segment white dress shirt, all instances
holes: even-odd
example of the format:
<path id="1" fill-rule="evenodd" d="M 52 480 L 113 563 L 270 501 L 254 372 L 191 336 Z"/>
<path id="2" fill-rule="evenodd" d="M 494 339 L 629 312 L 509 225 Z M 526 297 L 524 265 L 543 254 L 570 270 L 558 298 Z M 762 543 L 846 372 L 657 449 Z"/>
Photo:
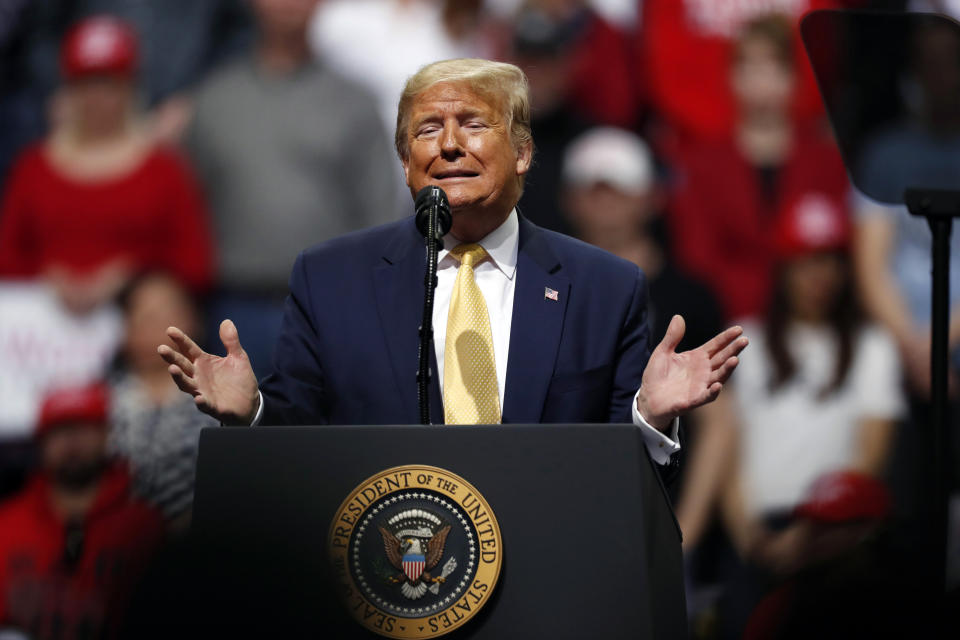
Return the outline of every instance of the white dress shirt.
<path id="1" fill-rule="evenodd" d="M 519 219 L 515 208 L 500 226 L 478 242 L 490 256 L 474 266 L 475 280 L 484 297 L 487 306 L 491 329 L 501 411 L 503 406 L 511 328 L 519 245 Z M 449 252 L 462 242 L 449 233 L 444 238 L 444 247 L 438 254 L 437 284 L 433 314 L 434 343 L 436 355 L 438 379 L 442 397 L 446 332 L 449 307 L 459 263 Z M 632 410 L 633 422 L 639 427 L 652 458 L 659 464 L 667 464 L 672 454 L 679 451 L 678 436 L 679 420 L 674 420 L 668 436 L 649 425 L 639 413 L 635 394 Z M 260 407 L 252 424 L 258 424 L 263 412 L 263 398 L 261 394 Z"/>
<path id="2" fill-rule="evenodd" d="M 519 222 L 515 209 L 503 224 L 489 234 L 478 243 L 484 248 L 489 257 L 474 265 L 475 280 L 486 302 L 491 328 L 501 411 L 504 405 L 504 395 L 510 337 L 518 255 L 519 235 Z M 449 252 L 462 242 L 449 233 L 444 238 L 444 247 L 439 253 L 433 317 L 434 342 L 437 365 L 437 374 L 442 397 L 443 392 L 445 343 L 450 301 L 460 264 Z"/>

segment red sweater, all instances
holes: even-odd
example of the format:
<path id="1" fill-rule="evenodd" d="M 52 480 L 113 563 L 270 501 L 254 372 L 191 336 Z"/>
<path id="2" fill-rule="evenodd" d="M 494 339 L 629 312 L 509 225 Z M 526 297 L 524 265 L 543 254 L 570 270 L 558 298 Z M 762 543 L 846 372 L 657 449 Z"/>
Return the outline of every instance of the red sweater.
<path id="1" fill-rule="evenodd" d="M 647 88 L 650 101 L 671 127 L 684 139 L 716 139 L 731 135 L 736 113 L 730 86 L 730 69 L 733 45 L 741 27 L 749 21 L 772 11 L 787 11 L 790 18 L 797 21 L 809 10 L 863 4 L 858 0 L 645 0 L 638 51 L 643 82 Z M 795 45 L 798 84 L 793 107 L 798 121 L 804 122 L 822 114 L 823 106 L 798 30 Z"/>
<path id="2" fill-rule="evenodd" d="M 188 169 L 172 151 L 157 147 L 132 171 L 119 177 L 96 181 L 79 181 L 64 175 L 51 164 L 42 145 L 37 145 L 25 151 L 13 168 L 0 210 L 0 277 L 34 277 L 52 265 L 64 266 L 80 273 L 91 271 L 115 259 L 127 259 L 135 269 L 156 269 L 168 271 L 194 290 L 206 289 L 212 282 L 213 250 L 207 213 L 198 188 Z"/>
<path id="3" fill-rule="evenodd" d="M 728 320 L 765 313 L 777 257 L 773 249 L 774 224 L 785 209 L 799 205 L 806 197 L 826 197 L 842 210 L 847 211 L 848 180 L 839 153 L 831 140 L 812 134 L 797 134 L 793 150 L 776 176 L 772 203 L 764 197 L 763 186 L 757 169 L 749 164 L 732 142 L 690 146 L 680 153 L 676 188 L 671 201 L 668 219 L 675 256 L 679 264 L 708 283 L 722 303 Z"/>
<path id="4" fill-rule="evenodd" d="M 636 124 L 639 116 L 642 84 L 633 79 L 630 41 L 626 34 L 593 13 L 572 54 L 569 89 L 571 102 L 580 114 L 590 122 L 630 128 Z"/>
<path id="5" fill-rule="evenodd" d="M 72 567 L 65 564 L 65 526 L 50 509 L 48 483 L 43 476 L 35 477 L 25 490 L 0 507 L 0 629 L 7 625 L 25 630 L 36 638 L 51 637 L 58 628 L 63 638 L 108 636 L 116 632 L 133 586 L 142 575 L 162 537 L 162 518 L 146 505 L 129 498 L 130 477 L 124 466 L 117 464 L 106 472 L 94 505 L 83 524 L 83 536 L 79 555 Z"/>

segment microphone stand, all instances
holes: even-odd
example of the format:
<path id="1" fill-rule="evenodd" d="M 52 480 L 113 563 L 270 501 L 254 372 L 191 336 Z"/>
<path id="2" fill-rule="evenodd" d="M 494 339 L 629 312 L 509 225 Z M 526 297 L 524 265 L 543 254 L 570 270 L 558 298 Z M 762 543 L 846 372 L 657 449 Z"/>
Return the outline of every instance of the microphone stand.
<path id="1" fill-rule="evenodd" d="M 418 405 L 421 424 L 431 425 L 429 391 L 431 379 L 430 360 L 433 338 L 432 320 L 437 279 L 437 259 L 443 236 L 449 231 L 452 225 L 452 219 L 446 194 L 440 187 L 429 185 L 420 190 L 415 197 L 416 225 L 426 241 L 426 274 L 424 280 L 425 294 L 422 320 L 418 330 L 419 338 L 417 383 L 418 387 Z"/>
<path id="2" fill-rule="evenodd" d="M 418 358 L 419 362 L 417 375 L 418 391 L 418 403 L 421 425 L 431 425 L 429 392 L 431 376 L 430 361 L 430 351 L 433 339 L 433 329 L 432 320 L 437 282 L 437 260 L 440 240 L 437 236 L 438 226 L 437 206 L 430 206 L 428 218 L 426 238 L 426 272 L 424 280 L 425 289 L 422 322 L 418 330 L 419 338 Z"/>

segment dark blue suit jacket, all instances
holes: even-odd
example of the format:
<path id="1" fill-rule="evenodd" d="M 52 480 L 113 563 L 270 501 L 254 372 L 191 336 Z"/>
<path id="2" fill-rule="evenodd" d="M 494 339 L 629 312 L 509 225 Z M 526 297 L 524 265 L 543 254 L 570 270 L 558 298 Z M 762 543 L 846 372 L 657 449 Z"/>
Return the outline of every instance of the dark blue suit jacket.
<path id="1" fill-rule="evenodd" d="M 344 236 L 306 250 L 298 258 L 293 269 L 281 336 L 274 354 L 274 373 L 263 380 L 264 411 L 261 425 L 332 424 L 419 424 L 416 380 L 418 336 L 424 290 L 425 246 L 411 218 Z M 570 423 L 631 422 L 631 405 L 650 354 L 646 278 L 635 265 L 572 238 L 540 228 L 521 218 L 514 304 L 502 417 L 504 423 Z M 438 380 L 433 379 L 430 396 L 434 423 L 443 419 Z M 559 291 L 558 302 L 545 298 L 546 287 Z"/>

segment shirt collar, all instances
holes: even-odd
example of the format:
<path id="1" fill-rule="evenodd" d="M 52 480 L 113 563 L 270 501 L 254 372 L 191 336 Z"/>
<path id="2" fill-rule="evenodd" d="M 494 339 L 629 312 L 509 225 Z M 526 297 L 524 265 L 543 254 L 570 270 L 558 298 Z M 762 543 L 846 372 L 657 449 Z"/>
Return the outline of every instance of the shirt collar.
<path id="1" fill-rule="evenodd" d="M 502 224 L 478 242 L 486 251 L 494 265 L 509 279 L 513 279 L 517 265 L 519 238 L 519 220 L 515 207 Z M 453 258 L 448 259 L 447 264 L 442 264 L 449 254 L 450 250 L 462 243 L 451 232 L 444 236 L 444 247 L 438 254 L 438 266 L 451 266 L 457 264 Z"/>

